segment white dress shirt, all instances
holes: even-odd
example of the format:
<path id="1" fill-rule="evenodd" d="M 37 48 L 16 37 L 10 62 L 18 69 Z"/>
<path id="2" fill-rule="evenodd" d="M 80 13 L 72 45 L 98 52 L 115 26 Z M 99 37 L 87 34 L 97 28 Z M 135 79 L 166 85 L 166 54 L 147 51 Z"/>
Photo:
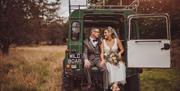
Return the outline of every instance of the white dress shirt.
<path id="1" fill-rule="evenodd" d="M 96 39 L 94 39 L 91 37 L 90 36 L 90 41 L 91 41 L 94 47 L 96 47 L 98 43 L 98 41 L 92 41 Z"/>

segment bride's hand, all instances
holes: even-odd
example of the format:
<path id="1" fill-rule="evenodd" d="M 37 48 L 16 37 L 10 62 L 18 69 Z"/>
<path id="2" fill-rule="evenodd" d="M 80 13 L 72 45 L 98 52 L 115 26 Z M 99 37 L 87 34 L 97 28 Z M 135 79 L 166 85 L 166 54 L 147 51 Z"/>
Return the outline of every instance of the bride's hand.
<path id="1" fill-rule="evenodd" d="M 121 59 L 122 56 L 121 55 L 123 54 L 119 53 L 119 58 Z"/>
<path id="2" fill-rule="evenodd" d="M 120 61 L 124 63 L 124 61 L 122 59 L 122 54 L 120 52 L 119 55 Z"/>

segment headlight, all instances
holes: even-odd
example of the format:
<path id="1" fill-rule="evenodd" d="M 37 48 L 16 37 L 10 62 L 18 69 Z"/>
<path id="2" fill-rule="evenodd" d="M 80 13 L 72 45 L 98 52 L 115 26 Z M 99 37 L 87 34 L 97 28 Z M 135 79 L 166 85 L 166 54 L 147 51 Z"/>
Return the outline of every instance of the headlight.
<path id="1" fill-rule="evenodd" d="M 68 64 L 66 66 L 67 69 L 71 68 L 71 66 L 72 65 Z"/>

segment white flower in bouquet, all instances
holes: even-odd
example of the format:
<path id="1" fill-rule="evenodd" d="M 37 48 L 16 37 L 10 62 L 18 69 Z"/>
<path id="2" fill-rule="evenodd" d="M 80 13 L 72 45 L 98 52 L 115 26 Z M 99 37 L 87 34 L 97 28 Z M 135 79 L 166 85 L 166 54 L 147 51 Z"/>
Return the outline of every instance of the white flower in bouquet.
<path id="1" fill-rule="evenodd" d="M 117 65 L 121 59 L 120 58 L 117 52 L 113 52 L 111 51 L 106 57 L 107 61 L 111 63 L 112 64 Z"/>

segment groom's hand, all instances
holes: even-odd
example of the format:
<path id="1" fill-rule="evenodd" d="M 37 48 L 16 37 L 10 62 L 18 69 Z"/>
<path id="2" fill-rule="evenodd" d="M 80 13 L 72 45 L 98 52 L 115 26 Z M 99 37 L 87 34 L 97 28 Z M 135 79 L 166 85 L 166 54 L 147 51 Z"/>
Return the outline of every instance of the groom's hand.
<path id="1" fill-rule="evenodd" d="M 88 59 L 85 59 L 84 62 L 84 67 L 86 68 L 90 68 L 91 64 Z"/>
<path id="2" fill-rule="evenodd" d="M 105 63 L 105 60 L 102 60 L 100 63 L 100 67 L 103 67 Z"/>

